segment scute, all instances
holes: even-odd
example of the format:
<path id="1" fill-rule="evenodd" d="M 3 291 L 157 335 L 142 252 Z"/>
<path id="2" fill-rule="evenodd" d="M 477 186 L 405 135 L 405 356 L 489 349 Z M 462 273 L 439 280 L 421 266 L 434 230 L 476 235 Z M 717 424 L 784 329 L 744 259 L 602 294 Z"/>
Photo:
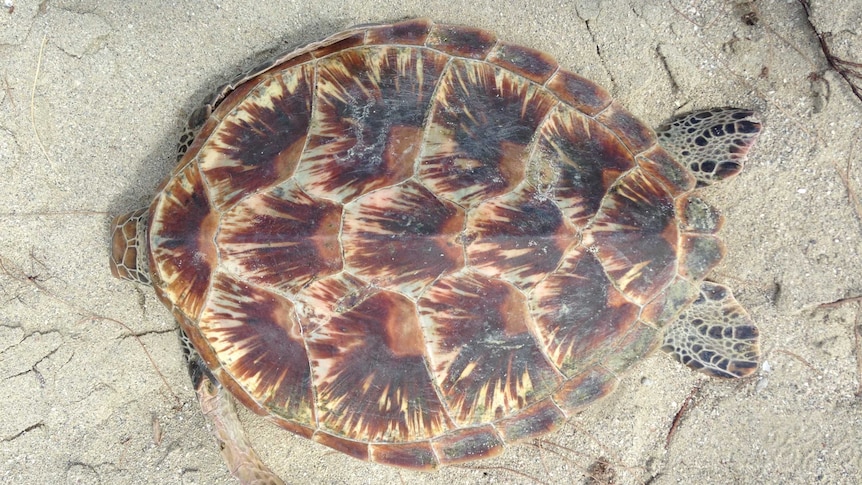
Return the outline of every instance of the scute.
<path id="1" fill-rule="evenodd" d="M 557 104 L 557 100 L 525 79 L 485 63 L 454 58 L 440 83 L 419 164 L 419 179 L 432 190 L 461 205 L 473 205 L 483 199 L 508 192 L 524 179 L 530 143 L 536 130 L 549 111 Z"/>
<path id="2" fill-rule="evenodd" d="M 191 319 L 197 318 L 204 303 L 212 274 L 218 263 L 213 237 L 217 229 L 218 215 L 211 205 L 197 166 L 190 163 L 186 168 L 171 179 L 155 201 L 150 223 L 149 242 L 152 255 L 151 262 L 156 267 L 154 285 L 164 298 L 171 301 Z"/>
<path id="3" fill-rule="evenodd" d="M 305 142 L 311 114 L 311 93 L 314 83 L 314 72 L 307 64 L 287 70 L 282 74 L 265 81 L 238 104 L 224 120 L 199 155 L 201 168 L 209 183 L 214 204 L 219 207 L 229 206 L 248 194 L 263 187 L 276 184 L 293 175 Z"/>
<path id="4" fill-rule="evenodd" d="M 514 287 L 502 281 L 466 272 L 441 278 L 425 293 L 418 303 L 430 355 L 430 366 L 453 417 L 459 424 L 468 425 L 492 421 L 511 414 L 546 396 L 560 384 L 562 378 L 549 362 L 530 329 L 534 326 L 524 295 Z"/>
<path id="5" fill-rule="evenodd" d="M 581 249 L 574 249 L 567 255 L 560 268 L 536 286 L 531 303 L 537 316 L 537 325 L 545 347 L 552 360 L 566 376 L 571 377 L 590 365 L 600 361 L 632 327 L 636 323 L 639 307 L 627 299 L 608 278 L 597 254 Z"/>
<path id="6" fill-rule="evenodd" d="M 457 239 L 464 226 L 464 211 L 450 202 L 438 199 L 433 193 L 415 181 L 409 181 L 404 184 L 379 190 L 354 201 L 345 208 L 343 233 L 345 263 L 348 270 L 378 285 L 416 296 L 430 283 L 442 273 L 456 270 L 463 266 L 463 247 Z"/>
<path id="7" fill-rule="evenodd" d="M 221 87 L 190 121 L 191 135 L 182 140 L 181 159 L 148 211 L 149 261 L 156 291 L 173 312 L 212 374 L 247 406 L 285 428 L 357 458 L 424 470 L 499 454 L 507 443 L 542 435 L 613 390 L 620 374 L 660 344 L 675 350 L 680 361 L 713 358 L 706 367 L 715 375 L 747 375 L 757 363 L 756 329 L 728 292 L 707 303 L 701 280 L 722 258 L 718 212 L 690 194 L 696 182 L 683 165 L 656 143 L 656 135 L 589 79 L 561 69 L 548 54 L 498 41 L 491 32 L 415 19 L 396 24 L 358 27 L 281 56 Z M 674 331 L 661 343 L 664 328 L 683 314 L 712 315 L 717 307 L 734 314 L 734 341 L 746 351 L 735 359 L 720 359 L 681 344 L 711 325 Z M 114 235 L 116 271 L 132 275 L 143 248 L 129 224 Z M 751 144 L 750 137 L 738 140 L 739 160 Z M 729 344 L 706 334 L 701 340 Z M 716 170 L 708 180 L 726 175 Z"/>
<path id="8" fill-rule="evenodd" d="M 415 159 L 422 142 L 424 123 L 434 88 L 448 59 L 442 55 L 426 49 L 386 46 L 358 48 L 334 54 L 317 62 L 317 92 L 313 119 L 309 132 L 309 138 L 297 175 L 297 180 L 312 194 L 345 202 L 368 191 L 400 182 L 413 175 L 413 163 L 403 161 Z"/>
<path id="9" fill-rule="evenodd" d="M 246 198 L 222 215 L 221 228 L 215 240 L 220 253 L 222 268 L 234 274 L 241 275 L 250 282 L 291 292 L 314 279 L 340 271 L 342 267 L 341 247 L 338 240 L 341 223 L 342 206 L 330 201 L 312 198 L 301 190 L 292 179 L 267 191 Z"/>
<path id="10" fill-rule="evenodd" d="M 467 234 L 470 241 L 466 248 L 469 264 L 488 276 L 501 277 L 523 289 L 529 289 L 557 267 L 565 250 L 577 242 L 576 228 L 564 217 L 557 203 L 529 186 L 484 202 L 473 210 L 467 224 Z"/>
<path id="11" fill-rule="evenodd" d="M 424 341 L 414 303 L 402 295 L 380 290 L 353 306 L 335 314 L 327 321 L 305 332 L 313 374 L 321 425 L 335 434 L 356 440 L 370 442 L 383 441 L 396 442 L 430 438 L 442 434 L 451 424 L 428 373 L 425 361 Z"/>
<path id="12" fill-rule="evenodd" d="M 199 326 L 201 332 L 213 348 L 222 365 L 239 384 L 261 398 L 261 404 L 284 418 L 302 423 L 313 421 L 315 413 L 311 383 L 311 372 L 299 323 L 294 312 L 294 305 L 288 300 L 276 294 L 235 279 L 223 273 L 219 273 L 214 277 L 212 293 L 201 316 Z"/>

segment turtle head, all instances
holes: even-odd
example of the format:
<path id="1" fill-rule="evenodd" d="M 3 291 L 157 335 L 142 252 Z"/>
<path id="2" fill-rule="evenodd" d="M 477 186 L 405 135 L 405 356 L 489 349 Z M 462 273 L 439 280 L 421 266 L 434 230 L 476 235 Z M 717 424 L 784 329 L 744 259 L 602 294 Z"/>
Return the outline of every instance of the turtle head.
<path id="1" fill-rule="evenodd" d="M 110 265 L 112 273 L 115 277 L 143 284 L 150 285 L 151 281 L 149 270 L 147 235 L 148 208 L 144 208 L 116 217 L 112 222 L 112 250 L 110 260 Z"/>

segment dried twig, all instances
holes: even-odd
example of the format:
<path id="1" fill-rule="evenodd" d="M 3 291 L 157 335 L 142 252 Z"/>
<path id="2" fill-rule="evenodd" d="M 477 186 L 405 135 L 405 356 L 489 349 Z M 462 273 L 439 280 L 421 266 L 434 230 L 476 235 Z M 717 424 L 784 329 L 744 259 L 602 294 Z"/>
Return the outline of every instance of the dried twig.
<path id="1" fill-rule="evenodd" d="M 44 49 L 47 41 L 47 35 L 44 35 L 42 41 L 38 57 L 35 75 L 31 89 L 30 104 L 30 119 L 35 138 L 43 154 L 48 161 L 52 171 L 55 171 L 55 166 L 46 149 L 36 126 L 35 115 L 35 93 L 37 82 L 40 72 Z"/>
<path id="2" fill-rule="evenodd" d="M 854 327 L 854 337 L 855 351 L 857 366 L 856 372 L 857 376 L 857 389 L 855 393 L 855 397 L 862 397 L 862 312 L 857 307 L 856 321 Z"/>
<path id="3" fill-rule="evenodd" d="M 16 105 L 14 99 L 12 95 L 12 88 L 8 80 L 8 75 L 4 73 L 4 89 L 6 96 L 9 100 L 13 110 L 16 110 Z"/>
<path id="4" fill-rule="evenodd" d="M 683 418 L 689 411 L 695 407 L 696 403 L 696 398 L 702 387 L 698 384 L 693 387 L 689 395 L 684 401 L 675 415 L 670 428 L 666 436 L 665 449 L 668 449 L 675 433 L 681 423 Z"/>
<path id="5" fill-rule="evenodd" d="M 98 314 L 69 301 L 55 294 L 43 285 L 39 278 L 28 274 L 12 263 L 0 256 L 0 272 L 12 279 L 21 283 L 32 285 L 43 294 L 49 298 L 56 301 L 70 309 L 82 317 L 80 321 L 89 320 L 100 320 L 114 323 L 126 330 L 130 336 L 134 338 L 141 348 L 168 391 L 174 399 L 176 408 L 180 407 L 182 402 L 178 396 L 173 390 L 166 378 L 160 370 L 156 362 L 139 335 L 135 334 L 130 327 L 123 322 L 113 318 Z"/>
<path id="6" fill-rule="evenodd" d="M 831 37 L 831 33 L 823 33 L 818 30 L 811 20 L 810 0 L 798 0 L 802 6 L 806 13 L 806 20 L 817 37 L 827 62 L 833 70 L 834 70 L 846 81 L 854 95 L 862 102 L 862 89 L 856 82 L 862 79 L 862 63 L 852 62 L 838 57 L 833 54 L 827 40 Z"/>
<path id="7" fill-rule="evenodd" d="M 805 359 L 799 355 L 793 352 L 783 349 L 775 349 L 774 352 L 782 353 L 790 356 L 794 358 L 800 362 L 814 372 L 821 376 L 823 375 L 823 372 L 816 368 Z"/>

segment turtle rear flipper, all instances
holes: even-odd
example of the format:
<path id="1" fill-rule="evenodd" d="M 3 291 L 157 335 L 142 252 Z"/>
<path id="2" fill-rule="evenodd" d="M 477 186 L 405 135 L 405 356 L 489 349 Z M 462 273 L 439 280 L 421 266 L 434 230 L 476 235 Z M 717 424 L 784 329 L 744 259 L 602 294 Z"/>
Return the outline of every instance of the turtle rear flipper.
<path id="1" fill-rule="evenodd" d="M 182 333 L 181 340 L 189 371 L 202 411 L 219 445 L 220 452 L 231 474 L 244 485 L 284 485 L 283 481 L 265 465 L 253 447 L 238 416 L 233 398 L 225 388 L 220 385 L 201 358 L 191 345 L 190 341 Z"/>
<path id="2" fill-rule="evenodd" d="M 747 377 L 757 369 L 760 357 L 759 344 L 759 332 L 747 313 L 735 299 L 728 287 L 708 282 L 702 282 L 700 290 L 700 296 L 688 307 L 666 329 L 662 349 L 672 355 L 679 361 L 693 369 L 716 377 L 731 378 Z"/>
<path id="3" fill-rule="evenodd" d="M 761 126 L 758 114 L 754 111 L 737 108 L 721 108 L 695 112 L 679 116 L 657 129 L 658 142 L 674 156 L 677 161 L 688 168 L 697 181 L 697 186 L 703 186 L 732 177 L 741 171 L 748 152 L 760 134 Z"/>

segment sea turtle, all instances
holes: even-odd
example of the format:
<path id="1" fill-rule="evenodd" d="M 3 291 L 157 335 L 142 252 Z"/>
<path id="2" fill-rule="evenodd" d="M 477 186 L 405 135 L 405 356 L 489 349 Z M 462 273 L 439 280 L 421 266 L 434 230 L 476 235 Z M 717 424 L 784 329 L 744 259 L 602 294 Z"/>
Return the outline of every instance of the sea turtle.
<path id="1" fill-rule="evenodd" d="M 358 458 L 384 464 L 425 470 L 499 454 L 505 444 L 545 434 L 613 390 L 622 372 L 657 347 L 694 369 L 722 378 L 746 377 L 756 370 L 759 357 L 758 330 L 727 287 L 703 280 L 723 256 L 720 213 L 694 194 L 694 188 L 735 176 L 762 128 L 756 113 L 742 108 L 713 109 L 679 116 L 653 132 L 590 80 L 563 69 L 546 53 L 500 41 L 488 31 L 419 19 L 388 25 L 360 26 L 283 55 L 219 88 L 193 116 L 181 141 L 177 165 L 149 206 L 114 219 L 111 266 L 115 276 L 150 285 L 179 322 L 193 381 L 205 412 L 212 418 L 229 467 L 241 481 L 276 481 L 246 442 L 229 396 L 288 430 Z"/>

